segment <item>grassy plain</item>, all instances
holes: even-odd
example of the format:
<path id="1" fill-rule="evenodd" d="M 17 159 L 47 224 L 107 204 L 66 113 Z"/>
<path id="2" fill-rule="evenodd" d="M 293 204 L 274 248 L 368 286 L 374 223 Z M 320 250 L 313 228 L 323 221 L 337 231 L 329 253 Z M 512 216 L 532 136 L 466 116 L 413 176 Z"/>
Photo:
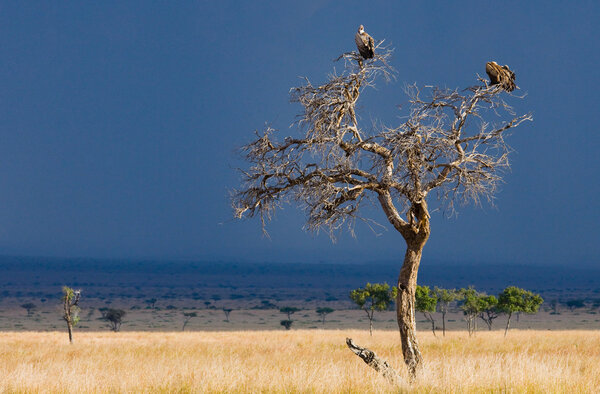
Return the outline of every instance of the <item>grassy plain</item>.
<path id="1" fill-rule="evenodd" d="M 375 331 L 371 339 L 365 330 L 311 330 L 282 331 L 122 332 L 75 332 L 75 344 L 68 345 L 66 332 L 0 332 L 0 392 L 226 392 L 394 392 L 386 382 L 347 349 L 344 342 L 346 336 L 352 337 L 358 344 L 370 347 L 404 374 L 397 331 Z M 565 392 L 572 393 L 595 392 L 600 386 L 600 332 L 579 330 L 559 331 L 514 330 L 504 339 L 501 331 L 481 331 L 471 338 L 463 331 L 449 332 L 445 338 L 436 338 L 429 332 L 418 333 L 426 365 L 423 372 L 414 386 L 403 390 L 414 392 Z"/>

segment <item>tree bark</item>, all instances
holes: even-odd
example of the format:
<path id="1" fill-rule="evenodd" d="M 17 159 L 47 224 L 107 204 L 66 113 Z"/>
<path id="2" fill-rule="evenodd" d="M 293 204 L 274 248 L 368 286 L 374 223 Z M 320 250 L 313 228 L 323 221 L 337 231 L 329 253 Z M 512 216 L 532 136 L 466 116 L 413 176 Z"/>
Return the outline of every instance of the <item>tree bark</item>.
<path id="1" fill-rule="evenodd" d="M 354 343 L 351 338 L 346 338 L 346 343 L 348 347 L 368 365 L 383 375 L 384 378 L 392 385 L 397 387 L 402 384 L 402 379 L 398 372 L 391 367 L 387 362 L 387 361 L 380 358 L 372 351 L 370 349 L 359 346 Z"/>
<path id="2" fill-rule="evenodd" d="M 400 332 L 404 360 L 407 366 L 412 382 L 415 377 L 422 364 L 422 356 L 419 350 L 418 342 L 416 336 L 415 307 L 415 296 L 417 281 L 417 274 L 424 244 L 412 243 L 407 242 L 407 249 L 404 261 L 398 280 L 398 293 L 396 302 L 398 327 Z"/>
<path id="3" fill-rule="evenodd" d="M 407 247 L 403 264 L 401 268 L 398 280 L 398 290 L 396 304 L 397 320 L 400 334 L 404 360 L 407 366 L 411 382 L 416 378 L 417 370 L 421 367 L 422 357 L 418 347 L 416 336 L 415 309 L 415 297 L 418 271 L 423 249 L 430 235 L 430 226 L 428 209 L 425 200 L 413 201 L 407 213 L 407 221 L 402 219 L 394 205 L 389 190 L 379 192 L 378 199 L 389 221 L 403 237 L 406 243 Z"/>

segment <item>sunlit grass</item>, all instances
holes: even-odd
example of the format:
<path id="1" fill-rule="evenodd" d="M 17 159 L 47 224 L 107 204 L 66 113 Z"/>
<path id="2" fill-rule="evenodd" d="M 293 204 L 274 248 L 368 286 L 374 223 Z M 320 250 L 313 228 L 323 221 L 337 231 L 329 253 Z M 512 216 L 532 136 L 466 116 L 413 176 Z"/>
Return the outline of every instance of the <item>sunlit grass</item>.
<path id="1" fill-rule="evenodd" d="M 75 344 L 69 345 L 66 333 L 18 332 L 0 333 L 0 392 L 293 392 L 392 392 L 387 383 L 346 348 L 344 338 L 349 335 L 360 345 L 370 347 L 404 374 L 397 331 L 375 331 L 372 339 L 366 331 L 348 330 L 293 330 L 289 331 L 191 332 L 182 333 L 112 332 L 75 333 Z M 418 380 L 410 389 L 419 392 L 594 392 L 600 385 L 600 331 L 511 331 L 505 340 L 501 331 L 481 332 L 471 339 L 465 332 L 451 332 L 444 338 L 434 338 L 431 333 L 420 332 L 419 337 L 426 365 Z"/>

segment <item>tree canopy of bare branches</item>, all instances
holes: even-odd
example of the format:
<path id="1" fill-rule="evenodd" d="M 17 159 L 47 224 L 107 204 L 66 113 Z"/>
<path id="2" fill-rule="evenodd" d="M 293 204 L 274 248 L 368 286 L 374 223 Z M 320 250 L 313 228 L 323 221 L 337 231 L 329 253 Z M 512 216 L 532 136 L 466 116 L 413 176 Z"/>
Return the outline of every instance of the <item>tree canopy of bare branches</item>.
<path id="1" fill-rule="evenodd" d="M 511 150 L 505 141 L 508 131 L 533 118 L 528 114 L 518 116 L 504 99 L 508 94 L 498 85 L 490 86 L 479 76 L 477 85 L 460 90 L 412 85 L 405 88 L 408 99 L 407 111 L 399 125 L 364 128 L 357 113 L 357 104 L 364 89 L 373 87 L 378 79 L 391 79 L 396 75 L 389 62 L 392 51 L 378 46 L 374 59 L 362 60 L 356 52 L 345 53 L 337 59 L 344 62 L 344 71 L 340 74 L 332 73 L 324 84 L 314 85 L 307 78 L 303 85 L 291 89 L 291 101 L 299 103 L 302 109 L 295 124 L 298 134 L 280 139 L 277 131 L 269 127 L 256 134 L 256 139 L 243 147 L 242 152 L 250 167 L 242 171 L 242 186 L 233 192 L 232 202 L 236 218 L 260 216 L 263 226 L 282 203 L 291 202 L 304 209 L 307 216 L 306 227 L 310 230 L 326 229 L 332 236 L 346 224 L 352 232 L 357 219 L 371 220 L 360 216 L 361 207 L 366 204 L 379 204 L 390 223 L 405 239 L 407 248 L 398 282 L 397 317 L 402 340 L 404 359 L 413 378 L 422 362 L 415 333 L 414 311 L 416 279 L 422 251 L 430 233 L 428 198 L 432 192 L 451 211 L 456 202 L 470 202 L 491 201 L 509 164 L 508 157 Z"/>

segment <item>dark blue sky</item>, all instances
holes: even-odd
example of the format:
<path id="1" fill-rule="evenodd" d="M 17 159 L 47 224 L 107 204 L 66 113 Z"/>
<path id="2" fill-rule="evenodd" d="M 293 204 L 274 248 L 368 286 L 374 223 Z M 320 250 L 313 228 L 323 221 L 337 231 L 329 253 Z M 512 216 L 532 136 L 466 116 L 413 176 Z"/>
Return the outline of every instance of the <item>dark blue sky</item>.
<path id="1" fill-rule="evenodd" d="M 364 2 L 305 1 L 286 4 L 275 2 L 3 2 L 0 6 L 0 157 L 0 254 L 270 261 L 346 261 L 401 260 L 405 249 L 402 239 L 392 228 L 378 236 L 359 224 L 356 239 L 344 235 L 333 245 L 326 234 L 313 235 L 302 232 L 303 215 L 288 205 L 269 226 L 271 240 L 263 237 L 258 221 L 232 221 L 228 193 L 238 183 L 236 148 L 252 139 L 252 132 L 269 122 L 287 135 L 296 131 L 288 128 L 300 108 L 288 102 L 288 91 L 303 75 L 318 83 L 337 66 L 331 61 L 340 53 L 354 49 L 353 35 L 360 23 L 377 39 L 384 38 L 396 48 L 393 64 L 398 71 L 398 81 L 364 93 L 360 117 L 369 124 L 375 119 L 391 125 L 400 120 L 397 105 L 406 102 L 402 86 L 411 83 L 463 87 L 475 83 L 475 73 L 484 74 L 484 63 L 492 59 L 512 67 L 526 99 L 513 102 L 519 112 L 532 112 L 535 120 L 516 129 L 509 141 L 513 148 L 512 167 L 497 198 L 497 207 L 462 207 L 457 218 L 445 219 L 439 212 L 433 213 L 432 234 L 423 258 L 430 261 L 595 264 L 600 260 L 598 199 L 600 133 L 597 128 L 600 97 L 595 70 L 600 63 L 599 30 L 600 2 L 481 2 Z M 383 215 L 374 210 L 375 218 L 384 223 Z"/>

